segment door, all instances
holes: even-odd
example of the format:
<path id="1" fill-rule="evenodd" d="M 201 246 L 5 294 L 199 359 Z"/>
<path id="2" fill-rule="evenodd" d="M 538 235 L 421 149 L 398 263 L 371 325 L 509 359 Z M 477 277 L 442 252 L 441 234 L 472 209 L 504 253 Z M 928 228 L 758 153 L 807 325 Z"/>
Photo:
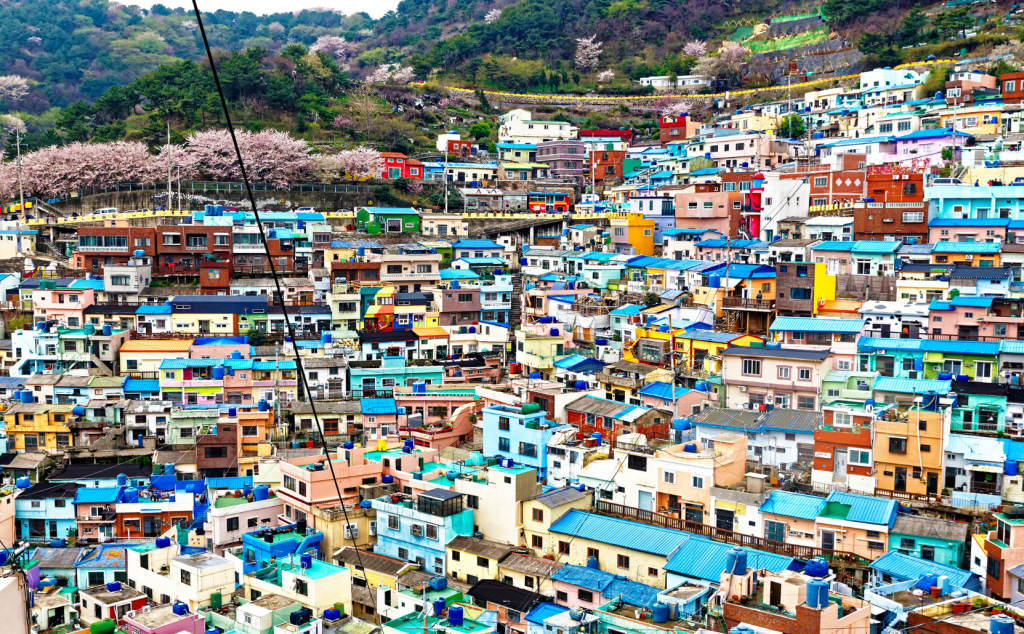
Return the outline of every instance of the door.
<path id="1" fill-rule="evenodd" d="M 652 492 L 640 490 L 638 497 L 638 508 L 642 510 L 653 511 L 653 496 Z"/>
<path id="2" fill-rule="evenodd" d="M 158 517 L 145 517 L 143 520 L 143 533 L 145 537 L 156 537 L 160 535 L 161 531 L 161 519 Z"/>
<path id="3" fill-rule="evenodd" d="M 976 376 L 976 380 L 983 382 L 992 382 L 992 363 L 987 361 L 975 361 Z"/>
<path id="4" fill-rule="evenodd" d="M 845 476 L 847 472 L 848 458 L 848 450 L 837 450 L 835 451 L 834 470 L 834 474 L 840 476 Z"/>
<path id="5" fill-rule="evenodd" d="M 930 471 L 927 475 L 927 493 L 930 495 L 938 495 L 938 474 Z"/>
<path id="6" fill-rule="evenodd" d="M 199 332 L 202 334 L 209 334 L 211 331 L 210 320 L 199 320 L 198 324 L 199 328 Z"/>
<path id="7" fill-rule="evenodd" d="M 904 467 L 895 467 L 894 490 L 904 492 L 906 491 L 907 481 L 907 469 Z"/>
<path id="8" fill-rule="evenodd" d="M 821 544 L 821 548 L 827 550 L 835 550 L 835 535 L 834 531 L 827 531 L 823 530 L 822 533 Z"/>
<path id="9" fill-rule="evenodd" d="M 769 605 L 776 606 L 781 605 L 781 594 L 782 584 L 775 582 L 770 584 L 769 599 Z"/>
<path id="10" fill-rule="evenodd" d="M 716 527 L 723 530 L 734 531 L 734 519 L 735 515 L 733 510 L 721 509 L 716 509 Z"/>

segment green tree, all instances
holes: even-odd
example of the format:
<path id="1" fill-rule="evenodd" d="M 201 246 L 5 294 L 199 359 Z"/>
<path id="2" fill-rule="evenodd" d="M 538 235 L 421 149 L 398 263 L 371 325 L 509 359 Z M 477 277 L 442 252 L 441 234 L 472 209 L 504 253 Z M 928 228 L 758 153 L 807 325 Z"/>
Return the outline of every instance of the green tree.
<path id="1" fill-rule="evenodd" d="M 649 292 L 645 294 L 644 302 L 646 307 L 651 307 L 659 305 L 661 302 L 659 296 L 655 292 Z"/>
<path id="2" fill-rule="evenodd" d="M 966 31 L 975 24 L 975 20 L 971 13 L 971 8 L 967 6 L 944 11 L 933 19 L 933 25 L 947 37 L 959 33 L 966 39 Z"/>
<path id="3" fill-rule="evenodd" d="M 263 346 L 267 345 L 268 340 L 265 332 L 261 330 L 250 328 L 246 333 L 248 344 L 252 346 Z"/>
<path id="4" fill-rule="evenodd" d="M 475 92 L 479 103 L 480 110 L 485 113 L 489 113 L 493 110 L 489 102 L 485 93 L 481 88 L 477 88 Z"/>
<path id="5" fill-rule="evenodd" d="M 63 109 L 55 124 L 56 128 L 63 133 L 68 142 L 86 142 L 91 138 L 96 112 L 93 106 L 83 101 L 78 101 Z"/>
<path id="6" fill-rule="evenodd" d="M 491 131 L 490 126 L 487 122 L 479 122 L 472 125 L 469 130 L 469 133 L 477 142 L 490 136 Z"/>
<path id="7" fill-rule="evenodd" d="M 915 44 L 919 41 L 920 33 L 927 23 L 927 17 L 916 5 L 907 15 L 904 19 L 899 31 L 899 37 L 902 44 L 907 45 Z"/>
<path id="8" fill-rule="evenodd" d="M 804 120 L 799 116 L 795 114 L 791 114 L 780 122 L 778 130 L 778 136 L 782 138 L 799 138 L 806 132 L 806 126 Z"/>

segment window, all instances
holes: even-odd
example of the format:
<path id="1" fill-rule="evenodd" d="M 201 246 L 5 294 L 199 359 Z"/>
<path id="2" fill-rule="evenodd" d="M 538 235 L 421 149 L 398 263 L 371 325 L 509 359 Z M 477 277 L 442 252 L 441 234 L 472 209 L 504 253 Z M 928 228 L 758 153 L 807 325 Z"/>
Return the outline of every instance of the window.
<path id="1" fill-rule="evenodd" d="M 400 521 L 398 516 L 393 515 L 389 515 L 387 524 L 389 529 L 394 530 L 400 530 Z"/>
<path id="2" fill-rule="evenodd" d="M 568 600 L 568 596 L 566 592 L 562 591 L 557 591 L 556 593 L 556 597 L 557 601 L 561 602 L 565 602 Z"/>
<path id="3" fill-rule="evenodd" d="M 696 489 L 703 489 L 704 487 L 703 478 L 696 476 L 692 476 L 692 487 Z"/>
<path id="4" fill-rule="evenodd" d="M 986 571 L 988 576 L 994 579 L 999 580 L 1001 571 L 1001 561 L 993 557 L 989 557 L 987 563 L 987 569 Z"/>
<path id="5" fill-rule="evenodd" d="M 477 560 L 477 567 L 489 568 L 489 560 L 486 558 L 478 555 Z"/>
<path id="6" fill-rule="evenodd" d="M 742 365 L 742 374 L 752 376 L 761 376 L 761 361 L 758 359 L 744 359 Z"/>
<path id="7" fill-rule="evenodd" d="M 814 187 L 826 187 L 828 184 L 828 177 L 814 177 Z"/>
<path id="8" fill-rule="evenodd" d="M 181 583 L 185 585 L 191 585 L 191 575 L 190 571 L 181 570 Z"/>
<path id="9" fill-rule="evenodd" d="M 227 531 L 235 531 L 239 530 L 239 518 L 235 517 L 229 517 L 227 520 Z"/>
<path id="10" fill-rule="evenodd" d="M 871 450 L 854 449 L 850 449 L 848 463 L 852 465 L 871 466 Z"/>
<path id="11" fill-rule="evenodd" d="M 778 369 L 778 379 L 790 379 L 790 367 L 780 366 Z"/>
<path id="12" fill-rule="evenodd" d="M 807 368 L 799 368 L 799 380 L 806 381 L 811 380 L 811 369 Z"/>
<path id="13" fill-rule="evenodd" d="M 640 456 L 633 454 L 628 454 L 627 468 L 631 470 L 642 471 L 647 471 L 647 456 Z"/>
<path id="14" fill-rule="evenodd" d="M 593 593 L 590 591 L 582 589 L 578 589 L 578 601 L 588 602 L 588 603 L 593 601 Z"/>
<path id="15" fill-rule="evenodd" d="M 506 452 L 510 451 L 510 442 L 509 438 L 499 437 L 498 442 L 499 447 L 499 451 Z"/>
<path id="16" fill-rule="evenodd" d="M 181 246 L 181 234 L 163 234 L 163 245 L 168 246 Z"/>
<path id="17" fill-rule="evenodd" d="M 797 403 L 798 409 L 805 410 L 814 410 L 816 400 L 814 396 L 798 396 Z"/>
<path id="18" fill-rule="evenodd" d="M 629 569 L 630 565 L 629 557 L 625 555 L 619 554 L 617 557 L 617 567 L 624 569 Z"/>
<path id="19" fill-rule="evenodd" d="M 295 582 L 295 591 L 296 593 L 304 596 L 308 596 L 308 585 L 307 580 L 302 578 L 296 577 Z"/>
<path id="20" fill-rule="evenodd" d="M 544 513 L 542 509 L 533 508 L 532 513 L 532 517 L 533 521 L 539 522 L 543 522 L 544 517 Z"/>
<path id="21" fill-rule="evenodd" d="M 663 482 L 670 484 L 675 484 L 675 472 L 667 471 L 663 471 Z"/>
<path id="22" fill-rule="evenodd" d="M 543 548 L 543 540 L 542 536 L 538 535 L 532 535 L 532 545 L 534 548 L 541 549 Z"/>
<path id="23" fill-rule="evenodd" d="M 559 554 L 569 554 L 570 550 L 570 546 L 569 542 L 563 541 L 558 541 L 558 550 Z"/>
<path id="24" fill-rule="evenodd" d="M 924 212 L 903 212 L 903 223 L 920 223 L 924 222 Z"/>
<path id="25" fill-rule="evenodd" d="M 889 439 L 889 449 L 890 453 L 905 454 L 907 453 L 907 438 L 891 437 Z"/>

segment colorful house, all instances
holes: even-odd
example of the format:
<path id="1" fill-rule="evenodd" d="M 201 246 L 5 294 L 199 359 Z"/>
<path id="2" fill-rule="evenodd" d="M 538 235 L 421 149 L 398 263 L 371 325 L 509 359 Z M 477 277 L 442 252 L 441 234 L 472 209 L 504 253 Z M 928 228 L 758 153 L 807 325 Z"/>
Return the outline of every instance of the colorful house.
<path id="1" fill-rule="evenodd" d="M 420 233 L 421 220 L 419 211 L 412 208 L 392 208 L 360 207 L 355 210 L 357 228 L 371 235 L 381 234 Z"/>

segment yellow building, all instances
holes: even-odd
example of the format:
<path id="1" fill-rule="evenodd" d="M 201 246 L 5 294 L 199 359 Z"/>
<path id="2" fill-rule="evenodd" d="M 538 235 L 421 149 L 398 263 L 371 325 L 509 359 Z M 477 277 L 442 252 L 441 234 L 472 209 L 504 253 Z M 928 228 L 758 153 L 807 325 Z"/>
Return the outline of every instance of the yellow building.
<path id="1" fill-rule="evenodd" d="M 161 362 L 166 359 L 188 359 L 193 339 L 147 339 L 145 340 L 129 340 L 124 342 L 119 350 L 120 360 L 120 375 L 126 375 L 136 372 L 152 372 L 155 378 Z"/>
<path id="2" fill-rule="evenodd" d="M 348 569 L 351 573 L 354 579 L 365 579 L 368 587 L 374 589 L 381 586 L 397 590 L 399 578 L 408 571 L 417 570 L 418 565 L 371 552 L 355 549 L 349 545 L 334 552 L 333 557 L 335 563 Z"/>
<path id="3" fill-rule="evenodd" d="M 886 490 L 920 494 L 939 494 L 944 486 L 942 477 L 944 452 L 950 426 L 950 408 L 944 408 L 941 412 L 925 411 L 915 407 L 893 421 L 876 420 L 873 444 L 873 457 L 877 488 Z"/>
<path id="4" fill-rule="evenodd" d="M 959 265 L 979 267 L 1000 267 L 1000 243 L 970 242 L 940 242 L 934 246 L 932 256 L 932 263 L 938 265 Z"/>
<path id="5" fill-rule="evenodd" d="M 42 452 L 55 452 L 73 446 L 73 435 L 68 424 L 72 419 L 73 405 L 24 404 L 20 403 L 12 406 L 3 413 L 8 439 L 9 451 Z"/>
<path id="6" fill-rule="evenodd" d="M 654 232 L 655 222 L 653 218 L 645 218 L 643 214 L 620 212 L 610 219 L 610 232 L 612 239 L 612 246 L 624 253 L 634 255 L 641 255 L 654 256 Z"/>
<path id="7" fill-rule="evenodd" d="M 355 506 L 347 509 L 347 524 L 345 512 L 338 507 L 326 508 L 315 507 L 311 508 L 311 525 L 324 534 L 323 542 L 321 548 L 324 553 L 334 553 L 343 548 L 355 546 L 362 550 L 366 550 L 377 542 L 376 533 L 376 510 L 372 508 L 366 509 L 359 506 Z"/>
<path id="8" fill-rule="evenodd" d="M 549 528 L 566 513 L 572 510 L 589 510 L 592 503 L 594 491 L 579 491 L 570 487 L 565 487 L 549 491 L 523 503 L 523 527 L 525 544 L 541 544 L 533 549 L 536 554 L 542 556 L 550 551 L 549 546 Z"/>
<path id="9" fill-rule="evenodd" d="M 514 553 L 504 559 L 499 566 L 498 571 L 500 580 L 515 587 L 527 590 L 551 597 L 555 595 L 551 579 L 552 575 L 565 565 L 561 562 Z"/>
<path id="10" fill-rule="evenodd" d="M 749 347 L 753 344 L 759 343 L 763 345 L 765 339 L 760 336 L 745 334 L 697 330 L 689 332 L 677 333 L 674 338 L 676 352 L 680 354 L 681 364 L 676 367 L 686 373 L 703 377 L 720 374 L 722 370 L 721 352 L 731 346 L 744 346 Z"/>
<path id="11" fill-rule="evenodd" d="M 954 117 L 956 122 L 956 130 L 962 132 L 973 135 L 999 135 L 1002 131 L 1002 104 L 950 109 L 946 114 L 940 115 L 941 127 L 946 128 L 952 127 Z"/>
<path id="12" fill-rule="evenodd" d="M 758 110 L 745 111 L 741 114 L 733 115 L 730 119 L 730 128 L 746 132 L 758 132 L 775 133 L 778 126 L 778 118 L 774 115 Z"/>
<path id="13" fill-rule="evenodd" d="M 514 551 L 510 545 L 464 536 L 456 536 L 447 546 L 447 574 L 453 578 L 472 584 L 482 579 L 499 579 L 498 572 L 500 563 Z"/>
<path id="14" fill-rule="evenodd" d="M 672 373 L 670 369 L 660 368 L 624 360 L 605 366 L 602 371 L 594 375 L 597 381 L 605 391 L 608 399 L 636 405 L 640 405 L 640 397 L 639 392 L 646 384 L 656 382 L 672 382 Z M 640 355 L 648 354 L 641 348 Z"/>
<path id="15" fill-rule="evenodd" d="M 554 362 L 566 357 L 565 343 L 565 334 L 552 335 L 545 333 L 519 329 L 515 332 L 516 342 L 516 361 L 526 366 L 530 372 L 539 372 L 544 379 L 554 372 Z"/>

